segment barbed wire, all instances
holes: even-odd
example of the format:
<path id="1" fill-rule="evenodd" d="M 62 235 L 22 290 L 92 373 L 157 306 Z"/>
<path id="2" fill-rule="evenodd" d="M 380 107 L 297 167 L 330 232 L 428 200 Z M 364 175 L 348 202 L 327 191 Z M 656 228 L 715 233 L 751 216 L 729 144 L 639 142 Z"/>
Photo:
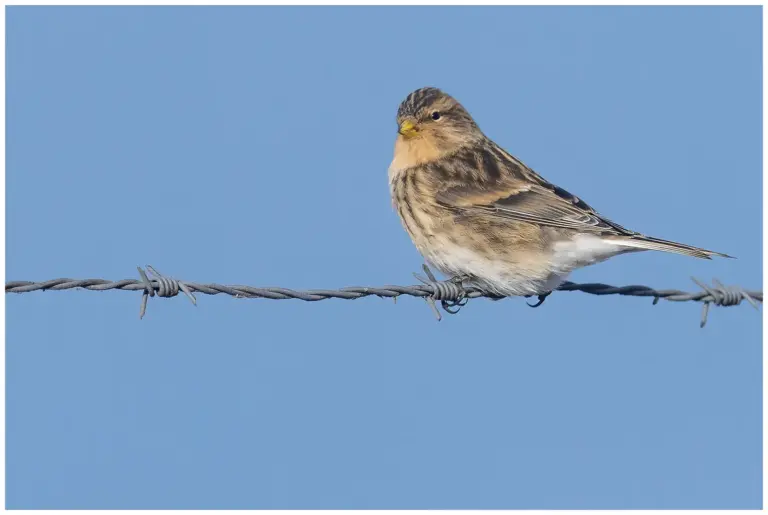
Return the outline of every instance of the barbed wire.
<path id="1" fill-rule="evenodd" d="M 141 279 L 127 279 L 116 281 L 100 279 L 76 279 L 62 278 L 39 282 L 25 281 L 10 281 L 6 283 L 6 293 L 24 293 L 42 290 L 64 290 L 78 288 L 96 291 L 112 290 L 143 291 L 139 317 L 144 318 L 149 296 L 172 297 L 182 292 L 196 306 L 197 302 L 194 292 L 210 295 L 224 294 L 239 298 L 259 298 L 277 300 L 294 299 L 306 301 L 318 301 L 332 298 L 350 300 L 371 296 L 396 299 L 404 295 L 426 299 L 439 321 L 442 317 L 435 301 L 440 301 L 443 309 L 453 315 L 471 299 L 483 297 L 495 300 L 505 298 L 472 286 L 468 286 L 452 280 L 438 281 L 428 267 L 423 266 L 426 277 L 414 274 L 422 284 L 407 286 L 388 285 L 379 287 L 349 287 L 333 290 L 295 290 L 277 287 L 256 287 L 240 285 L 203 284 L 179 280 L 164 276 L 148 264 L 147 269 L 152 278 L 141 267 L 137 267 Z M 694 301 L 703 303 L 700 327 L 706 326 L 710 305 L 723 306 L 736 306 L 745 300 L 757 309 L 763 298 L 762 291 L 746 290 L 737 286 L 727 286 L 715 279 L 712 285 L 708 285 L 695 278 L 691 278 L 702 290 L 697 292 L 687 292 L 673 289 L 657 290 L 646 286 L 632 285 L 618 287 L 600 283 L 581 283 L 565 282 L 555 291 L 578 291 L 594 295 L 615 295 L 653 298 L 654 306 L 661 299 L 674 302 Z M 543 295 L 536 304 L 527 304 L 532 307 L 539 307 L 548 296 Z"/>

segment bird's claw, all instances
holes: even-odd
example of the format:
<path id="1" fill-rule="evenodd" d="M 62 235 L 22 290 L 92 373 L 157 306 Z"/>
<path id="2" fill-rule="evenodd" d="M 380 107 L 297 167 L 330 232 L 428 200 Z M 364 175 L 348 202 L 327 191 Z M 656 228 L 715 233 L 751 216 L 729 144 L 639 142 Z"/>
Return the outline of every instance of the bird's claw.
<path id="1" fill-rule="evenodd" d="M 549 295 L 553 292 L 548 292 L 548 293 L 540 295 L 538 295 L 538 300 L 535 304 L 525 303 L 530 307 L 535 308 L 541 306 Z"/>
<path id="2" fill-rule="evenodd" d="M 439 281 L 426 264 L 422 268 L 427 277 L 426 278 L 417 274 L 413 275 L 421 282 L 430 286 L 434 289 L 434 293 L 430 296 L 424 297 L 426 301 L 435 314 L 438 321 L 442 318 L 436 305 L 435 301 L 440 300 L 442 308 L 450 314 L 455 314 L 469 301 L 464 291 L 464 281 L 468 278 L 464 276 L 455 276 L 443 281 Z"/>

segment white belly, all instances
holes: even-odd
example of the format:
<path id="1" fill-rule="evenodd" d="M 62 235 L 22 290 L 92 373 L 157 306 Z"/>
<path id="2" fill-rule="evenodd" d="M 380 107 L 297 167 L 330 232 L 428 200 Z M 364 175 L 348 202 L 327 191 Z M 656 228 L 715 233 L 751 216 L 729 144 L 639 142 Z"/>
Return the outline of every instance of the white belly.
<path id="1" fill-rule="evenodd" d="M 435 267 L 448 277 L 459 275 L 473 277 L 471 284 L 494 293 L 508 296 L 545 294 L 552 291 L 565 281 L 573 270 L 600 262 L 613 256 L 631 250 L 591 235 L 580 235 L 571 240 L 556 243 L 551 254 L 540 256 L 539 261 L 527 265 L 510 263 L 496 259 L 486 253 L 473 251 L 444 240 L 438 241 L 427 249 L 422 249 L 423 256 Z"/>
<path id="2" fill-rule="evenodd" d="M 554 274 L 542 266 L 529 266 L 513 265 L 507 262 L 495 259 L 487 254 L 479 252 L 444 241 L 430 249 L 423 251 L 424 257 L 435 267 L 448 277 L 461 276 L 468 276 L 472 278 L 468 283 L 495 294 L 509 296 L 536 295 L 546 293 L 551 291 L 564 281 L 567 275 Z"/>

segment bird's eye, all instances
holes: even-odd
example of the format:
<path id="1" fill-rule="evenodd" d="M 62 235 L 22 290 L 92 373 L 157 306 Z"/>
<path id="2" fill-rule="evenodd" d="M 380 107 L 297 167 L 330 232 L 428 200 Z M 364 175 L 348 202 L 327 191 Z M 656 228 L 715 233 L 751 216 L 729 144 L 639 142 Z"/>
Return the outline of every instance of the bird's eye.
<path id="1" fill-rule="evenodd" d="M 440 112 L 436 111 L 435 111 L 431 113 L 431 118 L 434 120 L 438 120 L 442 117 L 441 116 Z"/>

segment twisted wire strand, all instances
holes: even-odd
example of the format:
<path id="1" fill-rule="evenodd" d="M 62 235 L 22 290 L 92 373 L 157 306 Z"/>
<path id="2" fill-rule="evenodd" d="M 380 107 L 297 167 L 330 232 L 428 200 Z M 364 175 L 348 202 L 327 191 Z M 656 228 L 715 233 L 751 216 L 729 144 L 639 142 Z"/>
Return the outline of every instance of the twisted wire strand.
<path id="1" fill-rule="evenodd" d="M 275 300 L 294 299 L 313 302 L 332 298 L 350 300 L 371 296 L 396 299 L 402 295 L 425 298 L 439 321 L 442 317 L 434 301 L 440 301 L 442 309 L 451 314 L 455 314 L 471 299 L 482 297 L 498 300 L 504 298 L 470 285 L 464 285 L 454 280 L 438 281 L 427 266 L 423 267 L 426 277 L 414 274 L 421 284 L 407 286 L 387 285 L 379 287 L 349 287 L 332 290 L 295 290 L 278 287 L 256 287 L 241 285 L 202 284 L 174 279 L 161 274 L 148 264 L 147 271 L 137 266 L 140 278 L 115 281 L 100 279 L 78 279 L 62 278 L 39 282 L 27 281 L 10 281 L 6 283 L 6 293 L 25 293 L 42 290 L 64 290 L 78 288 L 97 291 L 114 290 L 143 291 L 139 318 L 145 316 L 148 298 L 156 295 L 160 297 L 173 297 L 182 291 L 196 306 L 195 292 L 210 295 L 226 294 L 238 298 L 259 298 Z M 578 291 L 594 295 L 615 295 L 653 298 L 654 306 L 661 299 L 676 302 L 693 301 L 703 303 L 700 326 L 705 327 L 710 304 L 718 306 L 736 306 L 745 300 L 758 310 L 758 303 L 763 301 L 762 291 L 744 289 L 740 287 L 725 285 L 715 279 L 711 286 L 692 278 L 702 291 L 688 292 L 673 289 L 657 290 L 643 285 L 631 285 L 618 287 L 600 283 L 563 283 L 556 291 Z M 539 306 L 547 296 L 539 296 L 539 303 L 531 307 Z"/>

